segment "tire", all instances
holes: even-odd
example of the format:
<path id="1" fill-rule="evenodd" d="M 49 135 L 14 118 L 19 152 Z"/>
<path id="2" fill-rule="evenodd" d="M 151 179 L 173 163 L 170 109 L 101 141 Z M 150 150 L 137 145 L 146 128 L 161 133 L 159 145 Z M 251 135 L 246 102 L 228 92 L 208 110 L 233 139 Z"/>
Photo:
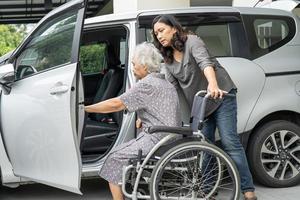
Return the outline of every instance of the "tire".
<path id="1" fill-rule="evenodd" d="M 269 122 L 257 129 L 250 141 L 247 151 L 250 168 L 255 179 L 265 186 L 274 187 L 286 187 L 293 186 L 300 183 L 300 127 L 294 123 L 282 120 L 277 120 L 275 121 Z"/>
<path id="2" fill-rule="evenodd" d="M 209 199 L 216 194 L 226 200 L 238 200 L 240 193 L 240 177 L 234 163 L 229 156 L 216 146 L 210 144 L 197 141 L 186 142 L 173 147 L 162 156 L 155 166 L 151 175 L 150 188 L 150 195 L 152 200 L 175 199 Z"/>

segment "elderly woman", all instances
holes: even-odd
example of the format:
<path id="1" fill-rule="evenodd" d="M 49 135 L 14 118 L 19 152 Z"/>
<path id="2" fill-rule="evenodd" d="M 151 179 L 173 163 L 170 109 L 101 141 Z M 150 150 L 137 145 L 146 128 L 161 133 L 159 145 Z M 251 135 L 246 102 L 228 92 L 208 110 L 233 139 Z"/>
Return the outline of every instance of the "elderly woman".
<path id="1" fill-rule="evenodd" d="M 137 157 L 138 150 L 142 148 L 142 154 L 147 155 L 154 146 L 157 143 L 166 135 L 159 133 L 151 134 L 147 133 L 147 128 L 155 125 L 174 126 L 180 126 L 179 102 L 176 90 L 173 85 L 166 80 L 163 74 L 160 74 L 160 65 L 162 57 L 158 50 L 151 43 L 142 43 L 136 47 L 132 61 L 132 69 L 135 76 L 140 81 L 133 87 L 125 93 L 118 97 L 114 98 L 85 107 L 86 112 L 104 113 L 108 113 L 120 111 L 126 109 L 130 112 L 134 112 L 137 111 L 138 116 L 141 121 L 142 132 L 136 138 L 113 149 L 108 156 L 99 174 L 103 178 L 109 182 L 110 189 L 114 200 L 122 200 L 124 199 L 121 188 L 122 168 L 128 164 L 129 159 Z"/>

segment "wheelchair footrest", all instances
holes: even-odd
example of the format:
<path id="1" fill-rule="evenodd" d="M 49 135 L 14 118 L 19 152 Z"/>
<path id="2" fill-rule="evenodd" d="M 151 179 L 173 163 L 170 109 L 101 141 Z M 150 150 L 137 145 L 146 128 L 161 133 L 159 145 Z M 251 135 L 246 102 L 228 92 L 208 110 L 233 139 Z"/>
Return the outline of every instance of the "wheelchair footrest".
<path id="1" fill-rule="evenodd" d="M 138 162 L 138 159 L 137 158 L 133 158 L 129 160 L 129 164 L 133 164 L 131 165 L 136 166 Z M 154 157 L 152 159 L 151 157 L 148 161 L 149 164 L 154 163 L 155 163 L 159 160 Z M 144 161 L 145 157 L 144 156 L 141 160 L 141 163 Z"/>

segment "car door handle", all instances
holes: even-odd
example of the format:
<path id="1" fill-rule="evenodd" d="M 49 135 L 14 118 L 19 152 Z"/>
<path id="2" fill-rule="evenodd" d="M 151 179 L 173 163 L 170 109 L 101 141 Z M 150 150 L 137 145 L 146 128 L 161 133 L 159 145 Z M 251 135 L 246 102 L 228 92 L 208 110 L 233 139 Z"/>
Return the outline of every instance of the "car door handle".
<path id="1" fill-rule="evenodd" d="M 54 87 L 50 89 L 50 94 L 53 95 L 61 94 L 67 92 L 69 89 L 70 88 L 66 85 L 60 85 L 58 86 L 54 86 Z"/>

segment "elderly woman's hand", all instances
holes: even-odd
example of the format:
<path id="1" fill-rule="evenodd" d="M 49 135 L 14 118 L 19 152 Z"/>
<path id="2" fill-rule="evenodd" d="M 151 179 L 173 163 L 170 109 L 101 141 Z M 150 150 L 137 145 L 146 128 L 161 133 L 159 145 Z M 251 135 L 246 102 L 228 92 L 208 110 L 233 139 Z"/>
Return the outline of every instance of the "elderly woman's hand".
<path id="1" fill-rule="evenodd" d="M 141 119 L 138 118 L 136 121 L 136 128 L 138 129 L 142 127 L 142 123 Z"/>
<path id="2" fill-rule="evenodd" d="M 84 106 L 84 108 L 85 112 L 89 112 L 89 110 L 88 106 Z"/>

